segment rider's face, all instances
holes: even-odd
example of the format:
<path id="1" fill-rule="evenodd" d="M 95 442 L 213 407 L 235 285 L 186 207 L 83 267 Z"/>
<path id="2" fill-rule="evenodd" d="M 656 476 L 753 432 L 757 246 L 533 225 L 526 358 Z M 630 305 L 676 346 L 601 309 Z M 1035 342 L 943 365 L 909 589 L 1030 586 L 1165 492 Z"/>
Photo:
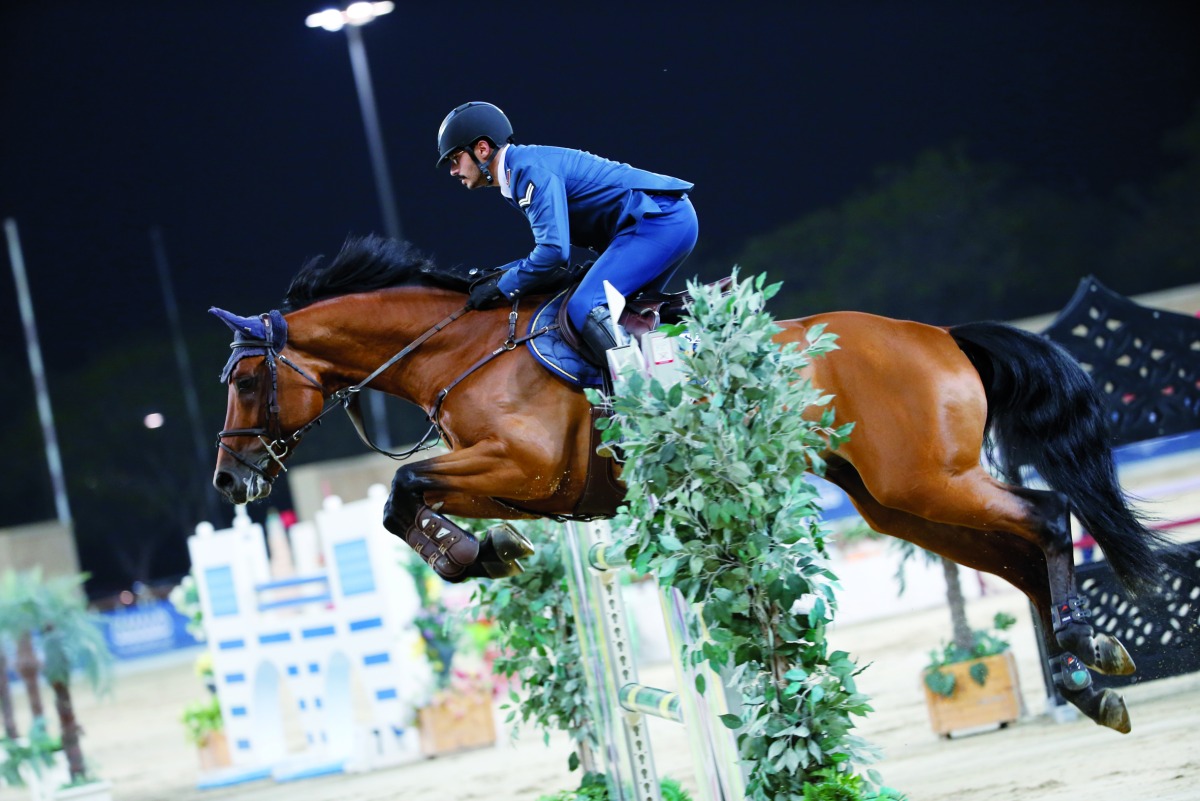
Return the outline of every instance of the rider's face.
<path id="1" fill-rule="evenodd" d="M 478 165 L 466 150 L 460 150 L 449 157 L 450 172 L 451 176 L 458 178 L 463 186 L 469 189 L 480 188 L 488 185 L 484 178 Z"/>

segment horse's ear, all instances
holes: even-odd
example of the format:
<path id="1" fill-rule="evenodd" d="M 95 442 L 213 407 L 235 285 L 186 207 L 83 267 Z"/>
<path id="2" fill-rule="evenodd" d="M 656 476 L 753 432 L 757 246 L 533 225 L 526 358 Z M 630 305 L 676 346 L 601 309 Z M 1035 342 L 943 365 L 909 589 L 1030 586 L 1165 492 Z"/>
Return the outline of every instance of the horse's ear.
<path id="1" fill-rule="evenodd" d="M 250 334 L 262 326 L 258 318 L 254 317 L 242 317 L 216 307 L 210 307 L 209 312 L 223 321 L 234 333 Z"/>

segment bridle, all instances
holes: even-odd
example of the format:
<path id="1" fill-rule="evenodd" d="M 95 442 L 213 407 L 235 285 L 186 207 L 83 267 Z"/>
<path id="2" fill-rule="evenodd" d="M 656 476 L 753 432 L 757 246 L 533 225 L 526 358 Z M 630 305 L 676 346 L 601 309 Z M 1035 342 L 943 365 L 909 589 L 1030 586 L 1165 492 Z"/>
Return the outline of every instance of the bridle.
<path id="1" fill-rule="evenodd" d="M 429 416 L 431 426 L 412 448 L 399 452 L 391 452 L 378 447 L 370 438 L 362 418 L 359 395 L 371 382 L 448 325 L 469 312 L 466 306 L 454 312 L 418 337 L 358 383 L 332 393 L 325 402 L 323 409 L 311 420 L 290 435 L 284 435 L 280 418 L 277 363 L 288 366 L 325 395 L 323 384 L 281 353 L 287 342 L 276 351 L 273 336 L 273 325 L 270 313 L 258 316 L 264 326 L 264 337 L 260 339 L 236 338 L 230 346 L 232 350 L 247 349 L 263 350 L 270 379 L 266 426 L 223 430 L 218 433 L 216 445 L 236 461 L 260 477 L 269 485 L 273 485 L 275 478 L 262 467 L 244 457 L 222 440 L 232 437 L 253 437 L 258 439 L 270 460 L 277 464 L 281 472 L 287 472 L 284 460 L 310 430 L 319 424 L 328 413 L 339 407 L 343 408 L 364 443 L 373 450 L 392 459 L 406 459 L 419 451 L 433 447 L 443 436 L 438 420 L 441 407 L 448 393 L 468 376 L 498 356 L 557 327 L 551 324 L 520 338 L 516 337 L 517 301 L 514 302 L 509 318 L 509 336 L 502 345 L 478 361 L 439 392 Z"/>

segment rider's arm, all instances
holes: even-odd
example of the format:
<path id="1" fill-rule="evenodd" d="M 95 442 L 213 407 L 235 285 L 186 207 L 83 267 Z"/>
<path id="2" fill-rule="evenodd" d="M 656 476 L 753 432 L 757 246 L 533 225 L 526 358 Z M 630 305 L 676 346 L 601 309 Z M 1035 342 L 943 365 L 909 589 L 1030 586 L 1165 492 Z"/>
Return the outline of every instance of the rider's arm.
<path id="1" fill-rule="evenodd" d="M 545 171 L 530 170 L 527 174 L 516 176 L 513 189 L 513 196 L 519 208 L 526 216 L 531 226 L 536 245 L 528 256 L 505 265 L 498 286 L 510 299 L 517 293 L 524 295 L 552 283 L 560 269 L 565 269 L 570 256 L 570 231 L 566 190 L 561 177 Z"/>

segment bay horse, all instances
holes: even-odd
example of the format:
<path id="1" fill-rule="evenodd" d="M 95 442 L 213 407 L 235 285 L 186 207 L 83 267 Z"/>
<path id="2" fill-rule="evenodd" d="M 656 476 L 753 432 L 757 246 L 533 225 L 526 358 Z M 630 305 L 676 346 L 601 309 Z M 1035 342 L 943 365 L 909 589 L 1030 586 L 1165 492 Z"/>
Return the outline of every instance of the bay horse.
<path id="1" fill-rule="evenodd" d="M 1089 671 L 1121 675 L 1134 672 L 1133 660 L 1115 636 L 1092 632 L 1085 599 L 1076 593 L 1069 514 L 1077 514 L 1126 588 L 1137 592 L 1157 582 L 1160 539 L 1128 506 L 1116 479 L 1100 398 L 1087 373 L 1054 343 L 1006 324 L 989 322 L 942 327 L 855 312 L 832 312 L 779 322 L 778 343 L 803 343 L 808 329 L 820 323 L 837 336 L 838 348 L 807 367 L 814 385 L 835 397 L 837 420 L 856 422 L 850 441 L 825 454 L 828 479 L 845 491 L 870 527 L 1008 581 L 1028 597 L 1040 616 L 1053 672 L 1062 695 L 1097 723 L 1125 733 L 1131 729 L 1125 704 L 1118 692 L 1093 687 Z M 213 309 L 236 334 L 222 378 L 229 385 L 225 426 L 219 437 L 214 486 L 233 504 L 265 498 L 290 452 L 317 420 L 339 404 L 350 406 L 365 383 L 423 408 L 450 450 L 401 465 L 395 474 L 382 523 L 416 549 L 447 580 L 502 574 L 530 550 L 511 530 L 497 529 L 481 543 L 446 516 L 507 520 L 540 516 L 571 518 L 594 476 L 593 408 L 581 389 L 548 372 L 518 342 L 539 298 L 522 299 L 512 310 L 466 311 L 464 288 L 431 277 L 431 262 L 407 243 L 369 237 L 349 239 L 334 260 L 313 259 L 293 278 L 281 310 L 246 318 Z M 1000 481 L 981 465 L 981 453 L 990 434 L 1009 473 Z M 1017 466 L 1030 464 L 1051 489 L 1023 487 Z"/>

